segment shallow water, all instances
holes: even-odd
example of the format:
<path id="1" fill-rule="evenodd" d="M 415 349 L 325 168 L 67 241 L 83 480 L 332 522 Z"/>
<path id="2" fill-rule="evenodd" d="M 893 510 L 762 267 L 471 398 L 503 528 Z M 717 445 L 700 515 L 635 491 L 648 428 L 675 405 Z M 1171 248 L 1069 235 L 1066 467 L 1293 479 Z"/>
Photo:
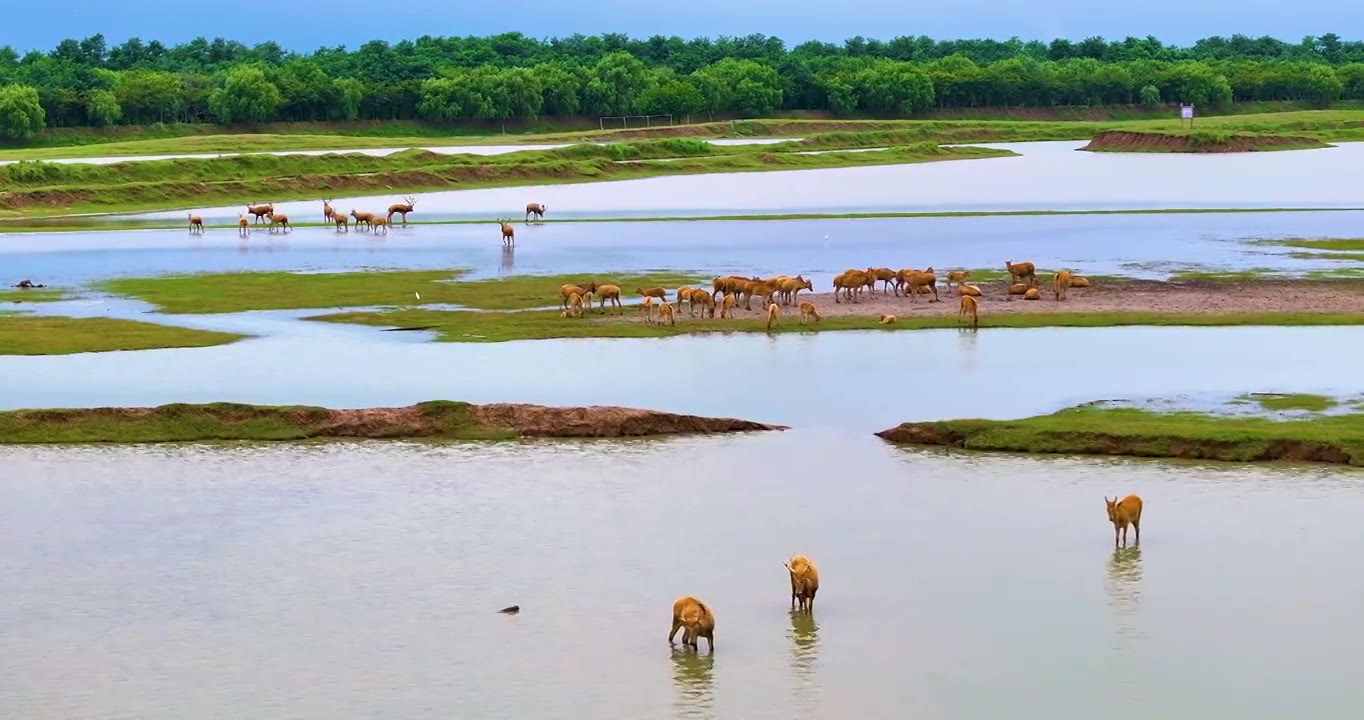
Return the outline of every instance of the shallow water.
<path id="1" fill-rule="evenodd" d="M 427 219 L 475 218 L 520 213 L 528 200 L 547 204 L 554 218 L 822 212 L 913 212 L 1180 208 L 1309 207 L 1360 207 L 1358 187 L 1364 162 L 1364 143 L 1343 143 L 1334 148 L 1260 153 L 1208 154 L 1137 154 L 1076 152 L 1085 142 L 1060 142 L 995 144 L 1023 154 L 1018 157 L 852 168 L 679 176 L 585 184 L 528 186 L 425 193 L 419 199 L 420 216 Z M 277 203 L 281 213 L 304 216 L 317 212 L 316 201 Z M 377 206 L 391 201 L 385 198 L 342 197 L 333 203 L 339 208 Z M 206 221 L 236 220 L 241 206 L 202 209 Z M 182 218 L 180 211 L 137 215 L 148 218 Z"/>
<path id="2" fill-rule="evenodd" d="M 118 163 L 178 159 L 207 159 L 248 155 L 299 156 L 320 156 L 339 153 L 368 155 L 374 157 L 381 157 L 412 149 L 447 155 L 460 154 L 491 156 L 530 150 L 550 150 L 570 147 L 573 143 L 562 143 L 556 144 L 543 143 L 537 144 L 439 146 L 418 146 L 345 149 L 212 153 L 112 156 L 50 159 L 43 162 L 63 164 L 88 164 L 105 165 Z M 775 144 L 800 138 L 763 138 L 749 139 L 728 139 L 702 140 L 711 144 L 724 146 Z M 0 165 L 12 164 L 19 161 L 9 160 L 0 160 Z"/>
<path id="3" fill-rule="evenodd" d="M 257 230 L 244 243 L 233 230 L 212 230 L 202 237 L 178 230 L 0 234 L 0 258 L 9 276 L 68 286 L 102 278 L 207 271 L 262 270 L 340 270 L 373 267 L 406 268 L 472 268 L 478 277 L 505 274 L 597 273 L 659 269 L 697 271 L 704 274 L 806 274 L 827 290 L 829 279 L 851 266 L 1002 268 L 1005 260 L 1031 260 L 1043 268 L 1065 266 L 1086 274 L 1116 274 L 1161 278 L 1182 267 L 1308 269 L 1348 268 L 1348 262 L 1288 258 L 1285 248 L 1248 244 L 1247 240 L 1281 237 L 1351 237 L 1357 233 L 1361 212 L 1291 212 L 1269 213 L 956 217 L 828 220 L 517 224 L 517 244 L 512 253 L 504 253 L 496 225 L 408 226 L 377 237 L 367 233 L 339 234 L 327 228 L 300 228 L 286 235 Z"/>
<path id="4" fill-rule="evenodd" d="M 475 446 L 367 445 L 249 448 L 0 449 L 0 539 L 5 652 L 0 654 L 0 713 L 30 719 L 83 717 L 728 718 L 854 717 L 997 718 L 1024 707 L 1046 707 L 1048 718 L 1131 717 L 1344 717 L 1364 700 L 1356 611 L 1364 590 L 1364 570 L 1338 559 L 1364 553 L 1357 523 L 1358 473 L 962 456 L 896 450 L 873 439 L 792 433 L 664 442 Z M 715 654 L 671 651 L 665 640 L 671 601 L 688 592 L 710 603 L 717 617 Z M 1134 491 L 1147 500 L 1142 547 L 1115 553 L 1099 498 Z M 792 552 L 809 553 L 821 567 L 822 585 L 812 620 L 791 617 L 783 561 Z M 516 617 L 494 612 L 514 602 L 523 609 Z"/>
<path id="5" fill-rule="evenodd" d="M 343 407 L 394 406 L 434 399 L 574 405 L 607 404 L 749 419 L 865 436 L 903 421 L 964 417 L 1021 417 L 1099 399 L 1129 399 L 1190 393 L 1297 392 L 1337 395 L 1361 392 L 1357 359 L 1364 348 L 1364 327 L 1177 327 L 996 329 L 975 333 L 954 330 L 839 332 L 776 335 L 684 336 L 663 339 L 557 340 L 511 343 L 423 343 L 426 333 L 384 332 L 374 328 L 304 324 L 307 329 L 220 347 L 56 356 L 0 356 L 0 408 L 113 406 L 222 401 Z M 245 330 L 241 321 L 221 329 Z M 209 318 L 200 327 L 216 327 Z"/>

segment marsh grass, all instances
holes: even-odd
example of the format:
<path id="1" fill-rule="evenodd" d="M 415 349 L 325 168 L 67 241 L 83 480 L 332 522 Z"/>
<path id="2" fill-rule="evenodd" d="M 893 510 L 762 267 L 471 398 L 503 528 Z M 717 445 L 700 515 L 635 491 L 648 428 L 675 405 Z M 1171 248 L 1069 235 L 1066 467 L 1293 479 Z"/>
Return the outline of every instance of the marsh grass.
<path id="1" fill-rule="evenodd" d="M 1312 412 L 1321 412 L 1339 406 L 1339 401 L 1326 396 L 1313 394 L 1288 394 L 1284 395 L 1262 394 L 1241 396 L 1237 398 L 1256 403 L 1267 410 L 1280 411 L 1298 410 Z"/>
<path id="2" fill-rule="evenodd" d="M 1315 460 L 1364 465 L 1364 413 L 1314 416 L 1300 419 L 1277 420 L 1257 417 L 1240 417 L 1190 412 L 1161 413 L 1138 409 L 1083 406 L 1044 416 L 1004 421 L 969 419 L 904 424 L 898 428 L 903 437 L 913 430 L 918 443 L 943 444 L 974 450 L 1037 453 L 1182 457 L 1245 462 L 1271 460 Z"/>
<path id="3" fill-rule="evenodd" d="M 168 348 L 188 348 L 221 345 L 244 339 L 245 335 L 191 329 L 121 319 L 101 318 L 39 317 L 22 315 L 0 316 L 0 355 L 60 355 L 77 353 Z"/>

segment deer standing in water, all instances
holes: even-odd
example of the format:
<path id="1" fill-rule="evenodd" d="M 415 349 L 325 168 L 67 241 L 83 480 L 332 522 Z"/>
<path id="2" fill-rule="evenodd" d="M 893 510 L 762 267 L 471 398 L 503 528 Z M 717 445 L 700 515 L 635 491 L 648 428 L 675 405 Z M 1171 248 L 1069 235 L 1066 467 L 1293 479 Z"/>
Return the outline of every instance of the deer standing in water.
<path id="1" fill-rule="evenodd" d="M 514 230 L 508 218 L 500 220 L 502 238 L 504 246 L 514 246 L 515 241 L 514 236 Z"/>
<path id="2" fill-rule="evenodd" d="M 334 208 L 330 205 L 330 199 L 323 199 L 323 213 L 325 222 L 334 222 L 335 216 Z"/>
<path id="3" fill-rule="evenodd" d="M 190 213 L 188 215 L 189 229 L 192 234 L 197 230 L 200 235 L 204 232 L 203 220 L 202 220 L 201 216 Z"/>
<path id="4" fill-rule="evenodd" d="M 415 202 L 414 198 L 409 196 L 403 196 L 404 203 L 397 203 L 390 205 L 387 211 L 386 219 L 391 227 L 394 214 L 400 214 L 402 217 L 402 224 L 407 225 L 407 214 L 413 211 Z"/>
<path id="5" fill-rule="evenodd" d="M 531 215 L 535 215 L 537 220 L 542 220 L 544 215 L 547 210 L 547 206 L 533 202 L 526 205 L 526 221 L 528 222 Z"/>
<path id="6" fill-rule="evenodd" d="M 247 205 L 247 212 L 255 216 L 254 220 L 258 223 L 269 214 L 273 213 L 273 204 L 267 204 L 263 205 Z"/>

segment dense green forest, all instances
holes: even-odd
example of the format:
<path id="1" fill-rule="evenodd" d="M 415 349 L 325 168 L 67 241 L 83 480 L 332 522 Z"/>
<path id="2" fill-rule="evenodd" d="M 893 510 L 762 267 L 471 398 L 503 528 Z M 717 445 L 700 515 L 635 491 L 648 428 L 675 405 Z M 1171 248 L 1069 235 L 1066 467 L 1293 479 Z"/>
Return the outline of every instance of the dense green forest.
<path id="1" fill-rule="evenodd" d="M 835 113 L 905 117 L 936 108 L 1039 107 L 1190 102 L 1206 106 L 1242 101 L 1303 101 L 1319 103 L 1364 98 L 1364 43 L 1329 34 L 1290 44 L 1270 37 L 1210 37 L 1183 48 L 1150 37 L 1108 41 L 937 40 L 906 36 L 887 41 L 853 38 L 840 45 L 812 41 L 788 49 L 780 39 L 760 35 L 712 40 L 657 36 L 642 40 L 614 34 L 538 40 L 512 33 L 489 37 L 425 37 L 393 44 L 372 40 L 351 51 L 339 46 L 300 55 L 269 42 L 250 47 L 227 39 L 198 39 L 175 47 L 135 39 L 110 47 L 102 35 L 64 41 L 48 54 L 0 48 L 0 138 L 25 139 L 49 127 L 163 123 L 417 119 L 436 122 L 662 113 L 761 117 L 779 110 L 817 110 Z"/>

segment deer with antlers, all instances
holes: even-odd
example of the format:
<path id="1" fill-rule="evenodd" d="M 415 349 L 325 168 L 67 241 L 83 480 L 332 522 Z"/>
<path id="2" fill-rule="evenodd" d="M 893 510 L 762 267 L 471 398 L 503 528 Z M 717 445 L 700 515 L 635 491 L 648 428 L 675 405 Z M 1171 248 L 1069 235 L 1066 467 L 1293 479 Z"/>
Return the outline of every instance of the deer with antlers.
<path id="1" fill-rule="evenodd" d="M 514 246 L 515 241 L 514 236 L 514 229 L 510 222 L 510 218 L 500 219 L 502 239 L 504 246 L 509 247 Z"/>
<path id="2" fill-rule="evenodd" d="M 262 205 L 247 205 L 247 212 L 255 217 L 255 222 L 259 223 L 268 215 L 273 213 L 273 203 Z"/>
<path id="3" fill-rule="evenodd" d="M 395 203 L 389 206 L 386 217 L 388 224 L 392 226 L 392 219 L 395 214 L 401 214 L 403 226 L 407 224 L 407 214 L 414 210 L 415 199 L 410 196 L 403 196 L 404 203 Z"/>
<path id="4" fill-rule="evenodd" d="M 324 222 L 335 222 L 335 212 L 333 208 L 330 204 L 330 199 L 323 199 L 323 208 Z"/>
<path id="5" fill-rule="evenodd" d="M 526 205 L 526 221 L 528 222 L 531 215 L 535 215 L 537 220 L 542 220 L 544 215 L 547 210 L 547 206 L 540 203 L 531 202 Z"/>

